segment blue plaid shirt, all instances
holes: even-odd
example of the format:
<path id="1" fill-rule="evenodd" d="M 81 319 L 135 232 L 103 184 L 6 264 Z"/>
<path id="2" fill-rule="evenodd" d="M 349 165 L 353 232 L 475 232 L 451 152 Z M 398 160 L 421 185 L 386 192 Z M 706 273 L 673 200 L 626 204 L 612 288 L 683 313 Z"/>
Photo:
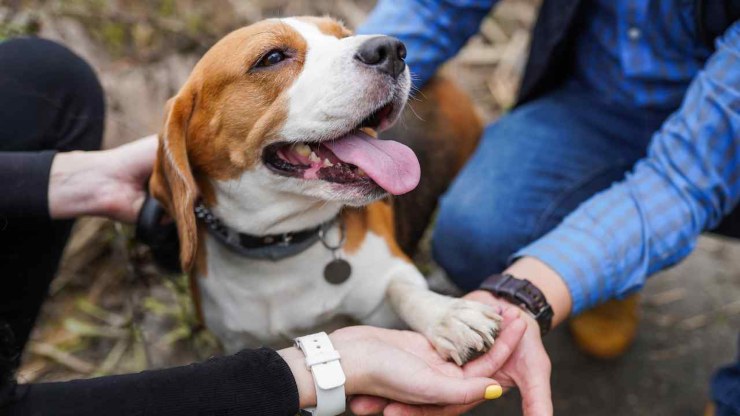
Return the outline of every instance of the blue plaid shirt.
<path id="1" fill-rule="evenodd" d="M 700 233 L 717 225 L 736 205 L 740 196 L 740 22 L 735 22 L 717 41 L 714 53 L 697 40 L 692 0 L 678 4 L 674 1 L 600 0 L 589 4 L 587 23 L 576 42 L 576 76 L 602 95 L 625 105 L 643 108 L 675 110 L 653 137 L 647 155 L 619 182 L 584 203 L 551 232 L 518 252 L 514 257 L 533 256 L 548 264 L 563 277 L 572 295 L 574 314 L 613 297 L 620 297 L 640 289 L 648 276 L 681 260 L 691 252 Z M 382 33 L 395 36 L 407 43 L 408 62 L 418 86 L 422 84 L 473 35 L 495 2 L 491 0 L 381 0 L 358 33 Z"/>

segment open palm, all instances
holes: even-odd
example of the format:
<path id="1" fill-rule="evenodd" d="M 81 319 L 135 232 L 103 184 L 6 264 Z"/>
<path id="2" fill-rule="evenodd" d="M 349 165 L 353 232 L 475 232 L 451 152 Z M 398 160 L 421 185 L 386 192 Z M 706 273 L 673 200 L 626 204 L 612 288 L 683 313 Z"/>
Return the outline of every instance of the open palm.
<path id="1" fill-rule="evenodd" d="M 345 370 L 347 374 L 346 392 L 360 394 L 371 402 L 389 403 L 376 397 L 400 400 L 408 404 L 452 404 L 461 405 L 482 401 L 486 387 L 496 384 L 493 380 L 485 376 L 465 376 L 463 369 L 451 362 L 443 360 L 425 337 L 415 332 L 393 330 L 363 326 L 340 329 L 331 335 L 333 341 L 338 350 L 343 351 L 343 361 L 348 360 Z M 354 357 L 363 357 L 356 361 Z"/>
<path id="2" fill-rule="evenodd" d="M 432 366 L 451 375 L 462 377 L 492 377 L 503 387 L 519 387 L 523 400 L 523 411 L 525 416 L 547 416 L 553 414 L 549 381 L 551 365 L 542 343 L 537 324 L 533 319 L 523 314 L 517 307 L 502 300 L 497 299 L 486 292 L 473 292 L 465 298 L 485 303 L 498 308 L 504 319 L 503 328 L 491 351 L 460 368 L 449 362 L 442 362 L 437 354 L 428 355 L 428 350 L 422 348 L 421 341 L 409 342 L 408 347 L 398 347 L 411 349 Z M 381 412 L 386 416 L 407 415 L 430 416 L 434 415 L 445 416 L 462 414 L 481 403 L 481 401 L 463 405 L 434 406 L 430 405 L 417 406 L 406 403 L 394 402 L 376 397 L 360 396 L 353 399 L 350 403 L 352 410 L 359 415 L 375 414 Z"/>

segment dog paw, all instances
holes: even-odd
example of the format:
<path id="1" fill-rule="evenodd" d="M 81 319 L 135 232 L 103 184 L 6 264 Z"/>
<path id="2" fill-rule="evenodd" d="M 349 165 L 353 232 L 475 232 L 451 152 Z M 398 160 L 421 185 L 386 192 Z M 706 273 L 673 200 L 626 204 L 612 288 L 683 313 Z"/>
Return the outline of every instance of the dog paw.
<path id="1" fill-rule="evenodd" d="M 477 302 L 461 299 L 453 299 L 440 319 L 431 327 L 428 338 L 443 358 L 454 360 L 459 366 L 469 361 L 488 351 L 492 346 L 500 330 L 502 319 L 495 309 L 487 305 Z"/>

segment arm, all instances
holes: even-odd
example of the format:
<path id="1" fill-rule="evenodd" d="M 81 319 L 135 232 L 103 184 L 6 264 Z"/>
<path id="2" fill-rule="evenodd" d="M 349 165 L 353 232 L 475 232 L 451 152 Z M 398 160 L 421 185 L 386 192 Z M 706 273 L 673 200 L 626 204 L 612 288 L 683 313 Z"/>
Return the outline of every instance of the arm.
<path id="1" fill-rule="evenodd" d="M 151 172 L 157 145 L 156 136 L 150 136 L 111 150 L 85 152 L 81 151 L 63 152 L 48 151 L 36 152 L 0 152 L 0 194 L 4 195 L 0 200 L 0 217 L 47 217 L 53 219 L 67 219 L 85 215 L 99 215 L 130 223 L 135 222 L 140 208 L 144 200 L 146 181 Z"/>
<path id="2" fill-rule="evenodd" d="M 0 401 L 0 409 L 10 415 L 45 414 L 85 416 L 90 415 L 170 414 L 175 415 L 236 414 L 288 416 L 296 414 L 299 408 L 314 406 L 316 400 L 313 379 L 305 363 L 304 355 L 293 346 L 276 352 L 268 349 L 246 350 L 231 356 L 210 359 L 202 363 L 168 369 L 74 381 L 18 385 L 12 395 Z M 341 356 L 341 363 L 347 379 L 345 386 L 347 395 L 368 394 L 416 404 L 442 403 L 447 404 L 464 404 L 500 397 L 501 389 L 495 381 L 484 377 L 464 377 L 462 369 L 441 359 L 423 336 L 414 332 L 389 330 L 369 327 L 350 327 L 331 333 L 332 343 Z"/>
<path id="3" fill-rule="evenodd" d="M 232 356 L 214 358 L 202 363 L 168 369 L 74 381 L 20 385 L 16 387 L 14 396 L 6 407 L 0 406 L 8 415 L 45 414 L 85 416 L 90 415 L 127 415 L 140 414 L 161 415 L 253 414 L 283 416 L 296 414 L 298 407 L 298 393 L 290 369 L 284 360 L 274 351 L 266 349 L 246 350 Z"/>
<path id="4" fill-rule="evenodd" d="M 49 175 L 55 154 L 54 150 L 41 152 L 0 152 L 0 195 L 4 195 L 0 200 L 0 216 L 19 217 L 48 217 L 48 205 L 47 192 L 49 184 Z"/>
<path id="5" fill-rule="evenodd" d="M 622 296 L 641 288 L 648 276 L 681 260 L 692 250 L 700 233 L 717 225 L 723 216 L 731 211 L 740 197 L 740 63 L 740 22 L 736 22 L 718 42 L 716 51 L 690 85 L 682 105 L 653 137 L 647 157 L 638 163 L 623 181 L 589 199 L 552 231 L 515 255 L 518 259 L 505 272 L 531 280 L 545 294 L 555 313 L 553 324 L 559 324 L 569 315 L 616 296 Z M 473 366 L 468 374 L 491 375 L 504 385 L 511 382 L 521 388 L 526 412 L 549 401 L 549 387 L 543 388 L 549 381 L 549 366 L 535 322 L 527 318 L 528 330 L 508 361 L 496 358 L 496 348 Z M 477 291 L 467 296 L 489 304 L 506 304 L 487 292 Z M 531 414 L 550 414 L 543 410 Z"/>
<path id="6" fill-rule="evenodd" d="M 512 266 L 513 272 L 541 282 L 560 322 L 571 310 L 575 313 L 616 296 L 624 296 L 641 288 L 648 276 L 678 262 L 691 252 L 700 233 L 717 225 L 736 205 L 740 196 L 740 66 L 740 22 L 736 22 L 718 42 L 716 51 L 690 85 L 682 105 L 653 137 L 647 157 L 639 162 L 623 181 L 590 199 L 564 220 L 560 226 L 516 255 L 523 258 Z M 522 264 L 528 268 L 535 264 L 541 270 L 531 275 L 521 271 Z M 553 279 L 555 283 L 548 284 L 541 281 Z M 566 286 L 569 295 L 562 292 Z"/>
<path id="7" fill-rule="evenodd" d="M 81 151 L 59 153 L 54 157 L 48 176 L 48 187 L 42 190 L 48 193 L 48 215 L 53 219 L 73 218 L 84 215 L 98 215 L 129 223 L 135 222 L 144 199 L 147 179 L 151 173 L 157 146 L 157 137 L 153 135 L 110 150 L 85 152 Z"/>
<path id="8" fill-rule="evenodd" d="M 495 4 L 497 0 L 439 0 L 435 1 L 415 0 L 380 0 L 365 22 L 357 30 L 357 34 L 383 34 L 396 37 L 406 44 L 408 55 L 406 59 L 411 71 L 415 86 L 420 88 L 437 71 L 438 67 L 457 53 L 468 39 L 478 32 L 481 22 Z"/>
<path id="9" fill-rule="evenodd" d="M 740 70 L 740 22 L 736 22 L 718 42 L 717 50 L 691 84 L 680 109 L 665 122 L 663 127 L 653 138 L 647 158 L 639 162 L 625 180 L 594 196 L 582 205 L 551 232 L 516 254 L 516 260 L 505 272 L 531 280 L 545 295 L 555 312 L 554 324 L 561 322 L 570 314 L 579 312 L 595 303 L 639 289 L 649 275 L 678 262 L 691 251 L 700 232 L 715 226 L 737 203 L 740 196 Z M 465 366 L 465 376 L 486 375 L 493 377 L 504 386 L 517 386 L 522 393 L 524 415 L 547 415 L 553 413 L 549 386 L 550 362 L 542 344 L 537 323 L 525 314 L 526 331 L 517 344 L 499 341 L 509 334 L 505 328 L 490 352 Z M 412 407 L 396 403 L 390 405 L 404 410 L 409 415 L 441 415 L 462 413 L 471 407 Z M 505 314 L 516 307 L 484 291 L 474 291 L 465 297 L 502 308 Z M 377 400 L 366 404 L 372 410 L 387 408 L 385 402 Z"/>

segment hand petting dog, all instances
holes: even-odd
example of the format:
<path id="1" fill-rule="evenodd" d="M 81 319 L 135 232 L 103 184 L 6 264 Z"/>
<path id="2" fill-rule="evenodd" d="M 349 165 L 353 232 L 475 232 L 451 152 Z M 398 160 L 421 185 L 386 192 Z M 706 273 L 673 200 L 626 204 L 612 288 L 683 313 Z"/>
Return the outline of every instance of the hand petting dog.
<path id="1" fill-rule="evenodd" d="M 146 181 L 152 171 L 157 145 L 157 137 L 152 135 L 114 149 L 99 151 L 84 152 L 80 151 L 58 153 L 54 158 L 51 168 L 49 183 L 48 200 L 50 217 L 54 219 L 67 219 L 85 215 L 97 215 L 128 223 L 135 222 L 145 197 L 146 189 Z"/>

